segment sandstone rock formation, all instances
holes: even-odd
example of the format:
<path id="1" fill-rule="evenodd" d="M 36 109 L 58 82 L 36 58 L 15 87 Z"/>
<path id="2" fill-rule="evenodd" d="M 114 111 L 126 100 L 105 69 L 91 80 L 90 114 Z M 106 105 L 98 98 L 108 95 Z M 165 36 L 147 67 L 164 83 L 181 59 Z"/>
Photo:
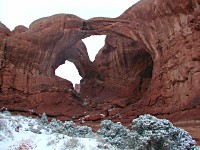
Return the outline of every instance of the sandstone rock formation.
<path id="1" fill-rule="evenodd" d="M 73 15 L 60 14 L 40 19 L 32 23 L 29 28 L 22 26 L 16 27 L 14 31 L 11 31 L 1 23 L 0 26 L 0 75 L 1 81 L 0 107 L 6 107 L 11 110 L 25 112 L 32 109 L 36 115 L 45 112 L 50 116 L 59 117 L 65 120 L 72 118 L 76 120 L 87 115 L 98 116 L 97 114 L 104 114 L 106 118 L 121 122 L 127 124 L 134 118 L 141 114 L 149 113 L 161 118 L 166 118 L 174 122 L 179 121 L 200 120 L 200 55 L 200 0 L 162 0 L 142 0 L 131 7 L 120 16 L 116 18 L 94 18 L 85 20 Z M 70 82 L 55 76 L 55 70 L 59 65 L 63 64 L 66 59 L 74 63 L 83 79 L 81 81 L 80 95 L 74 90 Z M 106 39 L 104 47 L 100 50 L 96 57 L 94 62 L 90 61 L 87 53 L 87 49 L 81 40 L 92 35 L 106 35 Z"/>

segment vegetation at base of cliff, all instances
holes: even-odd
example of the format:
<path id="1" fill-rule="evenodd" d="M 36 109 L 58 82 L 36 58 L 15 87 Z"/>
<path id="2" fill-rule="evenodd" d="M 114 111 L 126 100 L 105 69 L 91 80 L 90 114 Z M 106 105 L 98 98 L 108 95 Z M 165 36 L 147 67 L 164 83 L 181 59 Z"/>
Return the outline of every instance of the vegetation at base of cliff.
<path id="1" fill-rule="evenodd" d="M 92 132 L 92 128 L 85 126 L 78 126 L 72 121 L 68 121 L 62 122 L 56 119 L 52 119 L 49 123 L 47 117 L 44 112 L 39 119 L 29 117 L 19 116 L 13 116 L 7 111 L 2 112 L 4 113 L 0 113 L 0 145 L 7 144 L 8 146 L 8 141 L 14 141 L 19 138 L 15 135 L 20 135 L 28 133 L 32 136 L 37 137 L 44 135 L 48 136 L 47 142 L 41 146 L 45 146 L 49 149 L 57 147 L 57 149 L 92 149 L 122 149 L 145 150 L 179 150 L 181 149 L 196 150 L 200 149 L 196 145 L 196 143 L 189 134 L 189 133 L 172 125 L 168 120 L 164 119 L 157 119 L 156 117 L 149 115 L 142 115 L 132 121 L 131 130 L 123 126 L 120 122 L 114 123 L 109 120 L 105 120 L 101 122 L 100 129 L 96 133 Z M 29 145 L 29 148 L 36 149 L 40 147 L 40 146 L 32 140 L 28 134 L 29 140 L 23 137 L 21 143 L 15 147 L 25 146 Z M 89 142 L 95 142 L 97 145 L 92 144 Z M 84 140 L 87 140 L 87 142 L 80 142 Z M 40 140 L 45 140 L 45 138 L 41 138 Z M 86 146 L 90 145 L 90 147 Z"/>
<path id="2" fill-rule="evenodd" d="M 189 133 L 183 130 L 172 125 L 168 120 L 164 119 L 157 119 L 156 117 L 149 115 L 142 115 L 138 118 L 133 120 L 131 125 L 132 129 L 130 130 L 129 130 L 125 127 L 120 124 L 122 123 L 114 123 L 110 120 L 106 120 L 102 121 L 101 126 L 97 133 L 103 137 L 103 139 L 111 144 L 116 146 L 121 149 L 147 150 L 151 149 L 152 150 L 168 150 L 193 149 L 197 149 L 196 144 L 196 143 L 189 134 Z"/>

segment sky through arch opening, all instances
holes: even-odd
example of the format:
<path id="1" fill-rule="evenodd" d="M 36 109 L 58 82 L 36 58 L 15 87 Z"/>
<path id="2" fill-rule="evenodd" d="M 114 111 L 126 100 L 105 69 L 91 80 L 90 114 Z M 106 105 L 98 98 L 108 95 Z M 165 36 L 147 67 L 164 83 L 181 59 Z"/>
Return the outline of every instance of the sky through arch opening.
<path id="1" fill-rule="evenodd" d="M 81 40 L 85 43 L 85 46 L 86 44 L 88 54 L 91 61 L 93 62 L 95 59 L 96 54 L 98 53 L 101 48 L 105 45 L 105 41 L 106 35 L 93 35 L 84 39 Z"/>
<path id="2" fill-rule="evenodd" d="M 75 88 L 75 84 L 80 84 L 80 80 L 83 78 L 79 75 L 79 73 L 75 65 L 71 62 L 67 60 L 66 59 L 65 64 L 60 65 L 55 71 L 55 75 L 60 77 L 64 79 L 66 79 L 72 82 L 72 83 Z M 96 35 L 83 39 L 83 41 L 85 44 L 87 48 L 88 54 L 91 61 L 94 61 L 95 57 L 99 50 L 103 47 L 105 43 L 105 39 L 106 35 Z"/>
<path id="3" fill-rule="evenodd" d="M 83 78 L 80 76 L 78 71 L 75 65 L 71 62 L 67 60 L 66 59 L 65 64 L 60 65 L 55 71 L 55 75 L 68 80 L 72 82 L 73 86 L 75 86 L 75 84 L 79 84 L 81 79 Z"/>

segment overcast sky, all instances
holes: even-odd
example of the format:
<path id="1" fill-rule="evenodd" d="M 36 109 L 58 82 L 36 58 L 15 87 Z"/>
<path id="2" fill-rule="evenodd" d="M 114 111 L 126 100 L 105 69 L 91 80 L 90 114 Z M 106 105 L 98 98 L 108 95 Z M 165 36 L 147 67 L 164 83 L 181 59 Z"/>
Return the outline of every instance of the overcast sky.
<path id="1" fill-rule="evenodd" d="M 20 25 L 24 25 L 27 27 L 35 20 L 44 17 L 52 15 L 61 13 L 72 14 L 76 15 L 84 19 L 87 19 L 95 17 L 110 17 L 112 18 L 117 17 L 123 13 L 127 9 L 135 3 L 140 0 L 0 0 L 0 21 L 4 24 L 10 29 L 13 30 L 15 26 Z M 56 70 L 56 74 L 61 77 L 65 78 L 75 83 L 79 83 L 81 78 L 78 74 L 77 70 L 74 65 L 68 62 L 61 66 Z M 104 44 L 105 36 L 93 36 L 83 40 L 87 47 L 90 58 L 93 61 L 97 52 Z"/>

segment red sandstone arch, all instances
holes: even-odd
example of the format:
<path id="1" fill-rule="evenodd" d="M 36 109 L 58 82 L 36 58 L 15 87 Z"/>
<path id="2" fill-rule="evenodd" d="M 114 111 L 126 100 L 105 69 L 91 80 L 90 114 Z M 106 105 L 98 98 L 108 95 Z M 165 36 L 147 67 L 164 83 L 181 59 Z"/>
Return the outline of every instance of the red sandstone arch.
<path id="1" fill-rule="evenodd" d="M 131 7 L 120 16 L 114 19 L 108 18 L 95 18 L 88 20 L 84 20 L 76 16 L 61 14 L 43 18 L 32 23 L 28 29 L 22 26 L 18 27 L 12 32 L 1 24 L 0 28 L 1 58 L 0 107 L 5 106 L 12 110 L 21 111 L 25 112 L 30 109 L 34 109 L 37 115 L 45 111 L 48 115 L 59 117 L 63 119 L 79 118 L 84 115 L 84 112 L 90 110 L 91 114 L 95 112 L 104 113 L 108 119 L 127 123 L 135 117 L 144 113 L 149 113 L 161 117 L 167 118 L 172 121 L 183 120 L 199 119 L 199 105 L 200 100 L 199 90 L 200 80 L 199 29 L 199 4 L 196 0 L 192 1 L 192 8 L 189 1 L 184 1 L 179 0 L 175 1 L 169 0 L 160 1 L 154 0 L 144 0 Z M 82 101 L 73 91 L 72 83 L 54 76 L 54 69 L 66 59 L 74 63 L 84 79 L 82 82 L 82 91 L 81 93 Z M 100 50 L 94 63 L 90 62 L 86 49 L 81 40 L 86 37 L 100 34 L 107 35 L 105 47 Z M 139 90 L 143 82 L 147 82 L 145 89 L 135 93 L 131 93 L 132 81 L 135 83 L 136 87 L 135 91 Z M 149 67 L 152 72 L 147 81 L 140 78 L 148 72 Z M 88 99 L 88 107 L 82 105 L 84 99 Z M 113 112 L 109 113 L 107 109 L 119 107 Z M 136 78 L 133 76 L 139 74 Z M 130 80 L 127 75 L 131 76 Z"/>

